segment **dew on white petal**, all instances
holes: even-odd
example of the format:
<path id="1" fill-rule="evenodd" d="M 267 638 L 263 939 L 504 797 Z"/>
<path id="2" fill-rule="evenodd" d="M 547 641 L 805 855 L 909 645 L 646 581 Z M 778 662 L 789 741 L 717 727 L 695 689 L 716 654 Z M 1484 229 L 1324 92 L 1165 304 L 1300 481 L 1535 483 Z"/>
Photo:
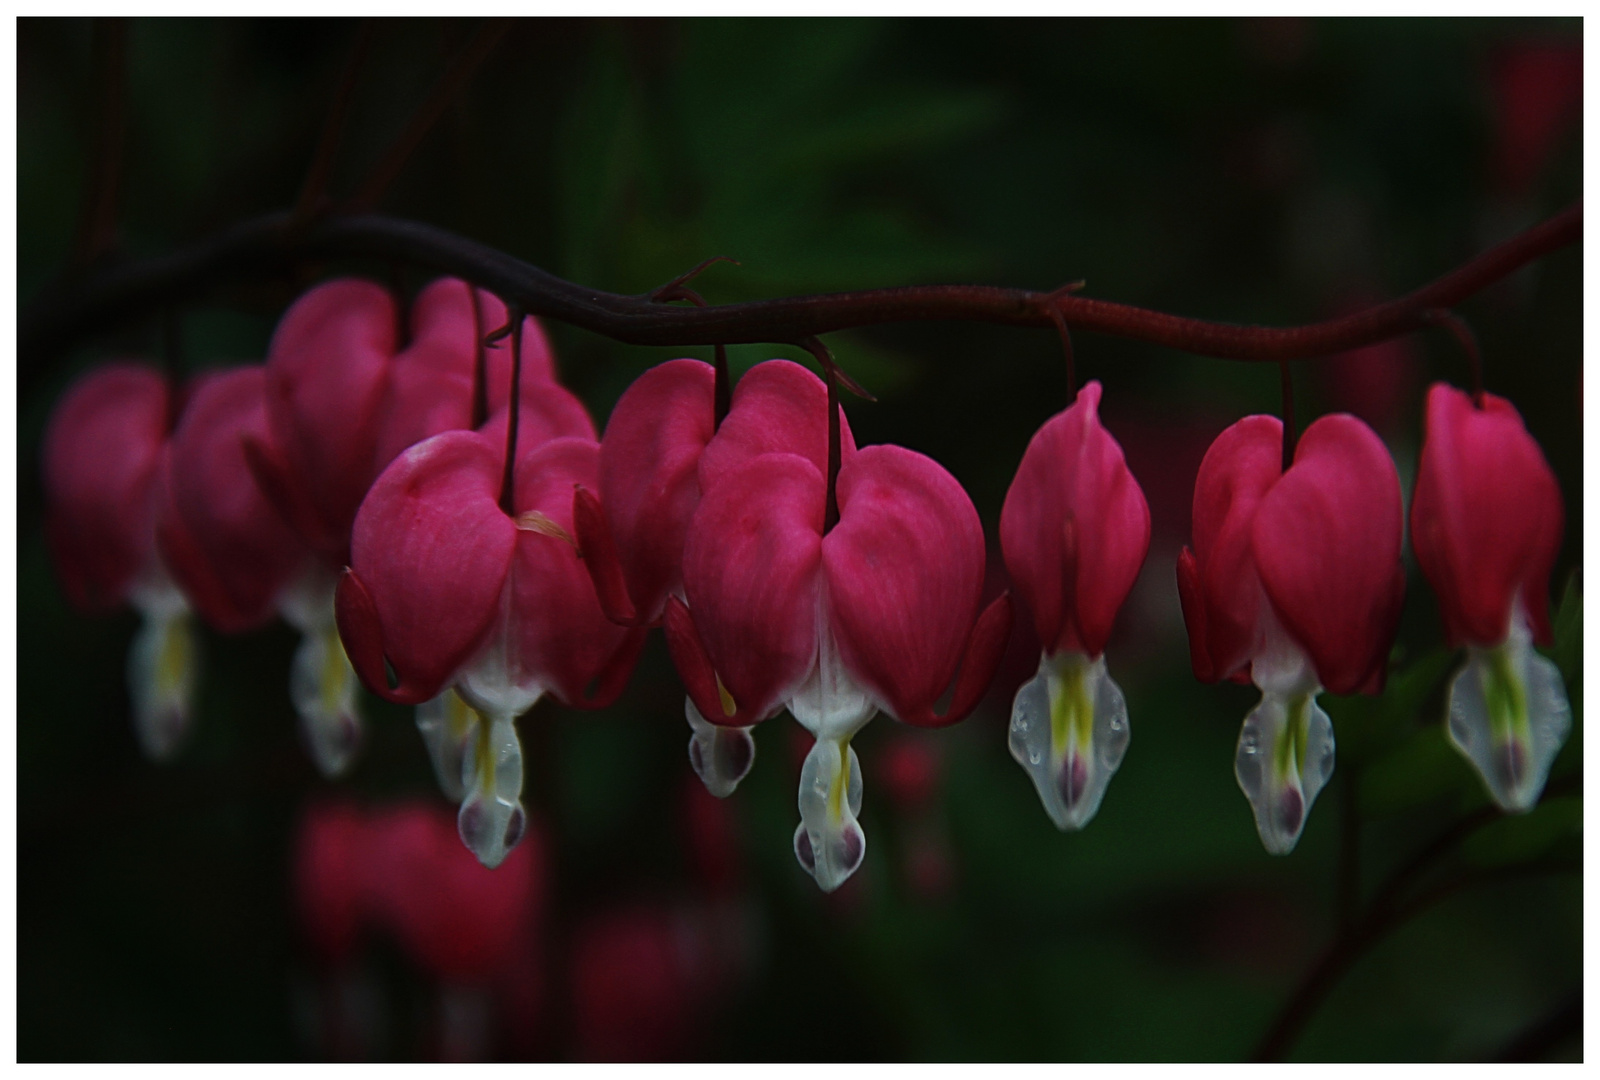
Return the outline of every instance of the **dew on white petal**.
<path id="1" fill-rule="evenodd" d="M 1468 662 L 1451 681 L 1448 731 L 1450 740 L 1477 770 L 1492 798 L 1507 811 L 1525 812 L 1537 804 L 1555 758 L 1571 729 L 1571 711 L 1563 681 L 1555 665 L 1532 648 L 1531 636 L 1519 611 L 1506 643 L 1491 649 L 1470 649 Z"/>
<path id="2" fill-rule="evenodd" d="M 135 732 L 144 754 L 153 761 L 163 761 L 175 754 L 191 726 L 199 667 L 197 638 L 191 613 L 179 594 L 163 595 L 141 605 L 144 619 L 131 645 L 128 660 L 128 676 Z"/>
<path id="3" fill-rule="evenodd" d="M 1294 849 L 1312 805 L 1332 773 L 1335 760 L 1334 736 L 1330 720 L 1315 699 L 1315 692 L 1286 695 L 1268 690 L 1246 719 L 1241 729 L 1235 763 L 1236 780 L 1251 804 L 1261 842 L 1270 854 L 1286 854 Z"/>
<path id="4" fill-rule="evenodd" d="M 335 625 L 331 621 L 305 633 L 296 651 L 290 671 L 290 696 L 300 720 L 303 740 L 319 771 L 329 778 L 338 777 L 348 768 L 362 742 L 361 718 L 358 706 L 358 680 L 344 650 Z"/>
<path id="5" fill-rule="evenodd" d="M 692 766 L 710 793 L 719 798 L 730 796 L 753 764 L 755 748 L 751 727 L 730 727 L 713 724 L 705 720 L 691 699 L 685 698 L 685 714 L 692 731 L 688 752 Z"/>
<path id="6" fill-rule="evenodd" d="M 798 799 L 802 821 L 794 837 L 796 858 L 825 892 L 832 892 L 855 872 L 864 857 L 866 838 L 857 818 L 862 804 L 862 776 L 858 756 L 845 740 L 817 739 L 803 764 Z"/>
<path id="7" fill-rule="evenodd" d="M 1019 689 L 1014 701 L 1008 746 L 1012 755 L 1030 777 L 1049 817 L 1062 830 L 1082 829 L 1096 814 L 1111 778 L 1125 754 L 1130 734 L 1124 697 L 1107 672 L 1103 656 L 1092 661 L 1084 654 L 1068 652 L 1042 659 L 1037 675 Z"/>

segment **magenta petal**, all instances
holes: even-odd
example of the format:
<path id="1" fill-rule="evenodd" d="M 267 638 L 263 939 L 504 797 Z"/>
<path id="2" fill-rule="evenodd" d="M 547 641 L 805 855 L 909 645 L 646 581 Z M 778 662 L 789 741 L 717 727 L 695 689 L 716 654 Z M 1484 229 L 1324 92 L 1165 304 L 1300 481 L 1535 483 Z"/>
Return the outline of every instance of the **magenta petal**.
<path id="1" fill-rule="evenodd" d="M 787 700 L 812 669 L 817 653 L 817 597 L 825 492 L 824 477 L 808 460 L 789 454 L 764 454 L 722 478 L 717 487 L 706 494 L 692 521 L 684 551 L 684 583 L 694 626 L 714 669 L 736 705 L 736 716 L 728 719 L 721 708 L 705 715 L 708 720 L 748 725 L 769 716 Z"/>
<path id="2" fill-rule="evenodd" d="M 668 595 L 682 587 L 682 564 L 685 536 L 701 495 L 696 466 L 713 433 L 713 368 L 699 360 L 682 359 L 665 362 L 644 373 L 622 395 L 610 416 L 600 454 L 600 498 L 637 617 L 648 623 L 660 621 Z"/>
<path id="3" fill-rule="evenodd" d="M 1383 668 L 1395 631 L 1404 579 L 1400 562 L 1403 512 L 1397 471 L 1383 443 L 1367 425 L 1347 413 L 1322 417 L 1307 428 L 1297 443 L 1293 465 L 1259 503 L 1251 544 L 1262 583 L 1286 630 L 1310 654 L 1321 684 L 1334 693 L 1352 693 L 1369 684 Z"/>
<path id="4" fill-rule="evenodd" d="M 702 491 L 709 491 L 721 478 L 757 456 L 767 453 L 791 453 L 808 459 L 825 477 L 827 473 L 828 438 L 827 392 L 824 382 L 801 365 L 785 360 L 771 360 L 755 366 L 735 385 L 728 414 L 700 459 L 699 480 Z M 853 437 L 841 411 L 841 439 L 843 456 L 847 459 L 856 450 Z"/>
<path id="5" fill-rule="evenodd" d="M 266 440 L 265 373 L 260 366 L 247 366 L 200 379 L 170 442 L 164 473 L 163 505 L 158 530 L 164 556 L 172 575 L 204 619 L 221 632 L 239 632 L 262 624 L 276 615 L 278 594 L 306 567 L 312 555 L 262 492 L 246 459 L 245 439 Z"/>
<path id="6" fill-rule="evenodd" d="M 1048 652 L 1081 651 L 1094 658 L 1102 653 L 1116 617 L 1143 564 L 1150 538 L 1150 515 L 1143 493 L 1126 465 L 1122 450 L 1098 420 L 1099 382 L 1085 384 L 1072 406 L 1046 422 L 1031 440 L 1003 505 L 999 532 L 1007 569 L 1033 612 L 1038 633 Z"/>
<path id="7" fill-rule="evenodd" d="M 1520 595 L 1539 643 L 1549 643 L 1548 580 L 1562 541 L 1564 514 L 1560 489 L 1537 443 L 1527 432 L 1515 407 L 1503 398 L 1485 393 L 1482 409 L 1475 409 L 1467 393 L 1437 382 L 1427 396 L 1425 431 L 1411 512 L 1412 544 L 1421 568 L 1437 594 L 1450 644 L 1496 645 L 1505 639 L 1514 601 Z"/>
<path id="8" fill-rule="evenodd" d="M 498 506 L 500 452 L 475 432 L 451 431 L 430 438 L 401 454 L 373 485 L 356 518 L 352 542 L 352 567 L 368 591 L 380 622 L 383 649 L 402 684 L 421 692 L 442 688 L 481 643 L 501 608 L 503 590 L 516 546 L 518 530 Z"/>
<path id="9" fill-rule="evenodd" d="M 604 515 L 604 509 L 596 496 L 580 485 L 574 493 L 573 509 L 574 533 L 584 563 L 602 610 L 610 621 L 622 626 L 648 625 L 638 615 L 629 593 L 619 557 Z"/>
<path id="10" fill-rule="evenodd" d="M 590 705 L 586 689 L 610 669 L 615 658 L 626 650 L 636 655 L 646 631 L 619 627 L 604 617 L 588 574 L 569 539 L 539 531 L 519 530 L 511 581 L 512 625 L 518 646 L 517 655 L 523 669 L 567 705 Z M 573 509 L 574 487 L 597 484 L 599 445 L 591 440 L 567 438 L 550 441 L 518 457 L 514 508 L 519 515 L 536 512 L 571 536 L 574 526 Z M 613 676 L 616 691 L 628 673 L 623 670 L 620 681 Z"/>
<path id="11" fill-rule="evenodd" d="M 351 521 L 374 477 L 379 418 L 385 401 L 389 364 L 395 348 L 396 312 L 390 293 L 372 282 L 342 278 L 324 284 L 301 296 L 283 317 L 273 335 L 267 362 L 267 408 L 272 437 L 293 479 L 315 511 L 320 533 L 305 539 L 334 554 L 346 549 Z"/>
<path id="12" fill-rule="evenodd" d="M 843 464 L 838 481 L 839 523 L 822 541 L 830 621 L 845 667 L 901 720 L 924 716 L 948 687 L 961 660 L 977 614 L 984 574 L 985 548 L 981 525 L 969 498 L 957 480 L 930 458 L 898 446 L 878 445 L 862 449 Z"/>
<path id="13" fill-rule="evenodd" d="M 1258 505 L 1281 475 L 1282 424 L 1275 416 L 1247 416 L 1223 431 L 1207 451 L 1197 474 L 1193 507 L 1192 584 L 1184 589 L 1184 568 L 1180 560 L 1180 592 L 1190 633 L 1192 660 L 1196 639 L 1203 639 L 1210 659 L 1203 674 L 1200 663 L 1194 664 L 1197 678 L 1212 681 L 1236 676 L 1248 664 L 1261 641 L 1260 615 L 1263 596 L 1251 547 L 1251 532 Z"/>
<path id="14" fill-rule="evenodd" d="M 46 430 L 42 453 L 42 469 L 46 500 L 46 525 L 51 553 L 70 601 L 87 612 L 111 608 L 123 600 L 135 579 L 155 559 L 154 526 L 156 481 L 168 428 L 170 401 L 166 379 L 150 368 L 127 362 L 98 367 L 78 380 L 55 406 Z"/>
<path id="15" fill-rule="evenodd" d="M 427 286 L 414 299 L 411 309 L 412 342 L 390 361 L 383 405 L 377 416 L 376 448 L 372 466 L 376 475 L 405 448 L 442 431 L 471 428 L 477 348 L 471 293 L 466 283 L 456 279 L 440 279 Z M 484 334 L 498 326 L 489 322 L 486 295 L 482 296 Z"/>

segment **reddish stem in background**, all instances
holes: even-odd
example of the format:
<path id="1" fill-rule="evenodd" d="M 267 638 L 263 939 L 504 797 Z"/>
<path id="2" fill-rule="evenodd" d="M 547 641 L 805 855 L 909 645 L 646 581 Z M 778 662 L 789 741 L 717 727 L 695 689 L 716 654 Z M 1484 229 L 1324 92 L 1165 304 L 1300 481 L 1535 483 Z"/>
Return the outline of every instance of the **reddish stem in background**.
<path id="1" fill-rule="evenodd" d="M 717 343 L 713 347 L 714 387 L 713 410 L 714 432 L 719 429 L 731 406 L 731 383 L 725 344 Z M 649 295 L 654 302 L 669 303 L 675 300 L 684 300 L 701 309 L 708 306 L 705 300 L 694 290 L 683 283 L 716 261 L 736 261 L 724 256 L 717 256 L 707 260 L 685 275 L 662 286 Z"/>
<path id="2" fill-rule="evenodd" d="M 1295 421 L 1292 377 L 1288 361 L 1280 361 L 1280 384 L 1282 404 L 1283 437 L 1282 442 L 1282 470 L 1286 473 L 1292 464 L 1297 436 Z"/>
<path id="3" fill-rule="evenodd" d="M 464 88 L 476 70 L 491 54 L 510 28 L 512 21 L 506 17 L 487 20 L 474 38 L 457 56 L 453 64 L 436 86 L 432 95 L 416 112 L 408 125 L 389 147 L 350 202 L 349 208 L 357 212 L 368 210 L 376 205 L 409 158 L 455 98 Z"/>
<path id="4" fill-rule="evenodd" d="M 1478 410 L 1484 407 L 1484 386 L 1481 355 L 1475 334 L 1465 320 L 1449 309 L 1440 308 L 1424 313 L 1424 320 L 1431 325 L 1442 327 L 1450 333 L 1465 354 L 1470 368 L 1473 401 Z"/>
<path id="5" fill-rule="evenodd" d="M 362 20 L 343 68 L 315 155 L 307 171 L 291 220 L 291 228 L 296 228 L 311 220 L 325 202 L 335 154 L 342 136 L 359 73 L 373 37 L 373 21 L 369 18 Z"/>
<path id="6" fill-rule="evenodd" d="M 509 312 L 511 320 L 512 360 L 506 451 L 500 496 L 500 506 L 507 517 L 514 517 L 514 472 L 520 414 L 521 352 L 524 316 L 519 310 L 511 308 Z"/>

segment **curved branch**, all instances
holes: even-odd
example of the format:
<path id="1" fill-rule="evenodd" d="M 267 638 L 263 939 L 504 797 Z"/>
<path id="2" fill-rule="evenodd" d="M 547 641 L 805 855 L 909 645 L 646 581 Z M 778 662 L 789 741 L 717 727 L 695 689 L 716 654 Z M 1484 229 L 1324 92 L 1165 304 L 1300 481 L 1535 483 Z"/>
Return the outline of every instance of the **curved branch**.
<path id="1" fill-rule="evenodd" d="M 1452 306 L 1519 268 L 1582 237 L 1582 204 L 1578 203 L 1402 298 L 1337 319 L 1295 327 L 1258 327 L 1203 321 L 1072 294 L 976 285 L 909 286 L 687 308 L 654 304 L 650 295 L 628 296 L 579 286 L 485 245 L 433 226 L 376 214 L 335 215 L 291 233 L 287 211 L 248 220 L 167 256 L 109 266 L 59 282 L 32 301 L 18 323 L 22 382 L 54 352 L 121 320 L 202 292 L 220 282 L 274 275 L 302 263 L 337 258 L 400 260 L 466 279 L 533 315 L 550 317 L 629 344 L 667 346 L 795 341 L 839 330 L 907 321 L 960 321 L 1053 328 L 1057 312 L 1073 327 L 1138 340 L 1215 358 L 1272 362 L 1333 354 L 1423 329 L 1433 310 Z"/>

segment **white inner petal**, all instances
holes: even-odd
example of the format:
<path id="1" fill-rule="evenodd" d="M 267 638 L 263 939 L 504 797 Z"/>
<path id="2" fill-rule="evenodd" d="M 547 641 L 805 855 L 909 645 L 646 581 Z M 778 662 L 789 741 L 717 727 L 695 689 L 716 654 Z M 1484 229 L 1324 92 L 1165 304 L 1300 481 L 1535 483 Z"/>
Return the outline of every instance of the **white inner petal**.
<path id="1" fill-rule="evenodd" d="M 464 796 L 458 815 L 458 833 L 465 844 L 487 868 L 497 867 L 522 838 L 526 829 L 526 813 L 520 801 L 523 780 L 522 753 L 512 714 L 486 711 L 480 713 L 462 762 L 462 785 Z"/>
<path id="2" fill-rule="evenodd" d="M 1287 854 L 1295 847 L 1314 801 L 1331 776 L 1335 766 L 1335 745 L 1332 723 L 1314 699 L 1320 688 L 1290 696 L 1264 690 L 1262 699 L 1243 724 L 1236 751 L 1235 778 L 1251 803 L 1259 836 L 1270 854 Z"/>
<path id="3" fill-rule="evenodd" d="M 705 720 L 691 699 L 685 697 L 685 714 L 692 731 L 688 752 L 692 766 L 710 793 L 720 799 L 732 794 L 753 763 L 755 748 L 751 727 L 735 727 L 713 724 Z"/>
<path id="4" fill-rule="evenodd" d="M 132 642 L 128 658 L 128 676 L 135 732 L 144 754 L 153 761 L 167 760 L 177 751 L 191 727 L 199 667 L 197 638 L 193 616 L 181 592 L 170 586 L 137 589 L 130 599 L 144 618 Z"/>
<path id="5" fill-rule="evenodd" d="M 328 778 L 338 777 L 348 769 L 362 743 L 362 722 L 358 702 L 359 682 L 345 652 L 335 624 L 330 622 L 306 632 L 293 658 L 290 675 L 290 696 L 301 722 L 301 730 L 306 746 L 319 770 Z"/>
<path id="6" fill-rule="evenodd" d="M 1538 802 L 1552 764 L 1571 728 L 1571 711 L 1563 681 L 1555 665 L 1534 650 L 1526 616 L 1519 601 L 1515 608 L 1505 642 L 1490 648 L 1468 647 L 1468 661 L 1450 683 L 1448 737 L 1479 773 L 1490 794 L 1501 807 L 1512 812 L 1527 812 Z"/>
<path id="7" fill-rule="evenodd" d="M 479 721 L 478 715 L 452 687 L 416 708 L 416 724 L 427 746 L 441 791 L 453 802 L 460 803 L 466 794 L 463 785 L 463 761 L 473 743 Z"/>
<path id="8" fill-rule="evenodd" d="M 1107 671 L 1103 656 L 1092 660 L 1084 653 L 1071 651 L 1043 657 L 1037 674 L 1020 688 L 1014 701 L 1009 736 L 1009 751 L 1030 777 L 1051 820 L 1062 830 L 1081 829 L 1095 816 L 1111 778 L 1125 754 L 1131 736 L 1124 696 Z"/>
<path id="9" fill-rule="evenodd" d="M 825 893 L 835 890 L 856 871 L 864 858 L 866 839 L 858 820 L 863 795 L 860 763 L 848 739 L 819 738 L 809 752 L 801 770 L 798 804 L 802 820 L 793 838 L 797 858 Z"/>

